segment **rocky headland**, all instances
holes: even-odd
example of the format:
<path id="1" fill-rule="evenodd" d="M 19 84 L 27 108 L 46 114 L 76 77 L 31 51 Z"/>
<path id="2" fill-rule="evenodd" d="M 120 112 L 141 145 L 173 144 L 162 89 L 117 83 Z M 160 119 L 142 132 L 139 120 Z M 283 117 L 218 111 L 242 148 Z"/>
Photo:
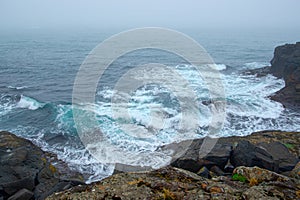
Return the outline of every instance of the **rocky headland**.
<path id="1" fill-rule="evenodd" d="M 272 98 L 273 99 L 280 102 L 284 105 L 288 107 L 293 106 L 299 107 L 300 101 L 300 41 L 295 44 L 288 44 L 281 46 L 275 48 L 274 56 L 271 61 L 272 67 L 271 65 L 270 72 L 275 76 L 284 79 L 285 83 L 285 87 L 276 93 Z"/>
<path id="2" fill-rule="evenodd" d="M 245 73 L 255 74 L 258 76 L 263 76 L 269 74 L 271 74 L 279 78 L 283 78 L 285 82 L 285 87 L 280 90 L 274 94 L 271 98 L 272 99 L 281 103 L 288 108 L 294 108 L 299 109 L 300 105 L 300 41 L 295 44 L 286 44 L 275 48 L 273 59 L 271 61 L 271 65 L 263 68 L 248 71 Z"/>

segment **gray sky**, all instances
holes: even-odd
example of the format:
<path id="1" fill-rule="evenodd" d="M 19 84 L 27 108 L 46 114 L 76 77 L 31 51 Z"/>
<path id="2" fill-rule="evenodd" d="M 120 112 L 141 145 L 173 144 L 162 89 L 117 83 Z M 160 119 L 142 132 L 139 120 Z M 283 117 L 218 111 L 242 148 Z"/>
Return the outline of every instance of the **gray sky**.
<path id="1" fill-rule="evenodd" d="M 300 0 L 197 0 L 187 0 L 183 1 L 171 0 L 105 0 L 22 0 L 0 0 L 0 29 L 10 29 L 23 28 L 27 29 L 34 28 L 77 27 L 124 27 L 129 28 L 145 26 L 162 26 L 174 28 L 185 27 L 204 27 L 253 28 L 258 28 L 265 27 L 269 28 L 278 27 L 300 27 Z"/>

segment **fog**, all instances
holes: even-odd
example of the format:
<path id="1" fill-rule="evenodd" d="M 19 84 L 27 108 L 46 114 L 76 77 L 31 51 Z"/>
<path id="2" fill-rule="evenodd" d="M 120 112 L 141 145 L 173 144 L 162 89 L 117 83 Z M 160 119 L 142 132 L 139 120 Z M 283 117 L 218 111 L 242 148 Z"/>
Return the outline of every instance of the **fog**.
<path id="1" fill-rule="evenodd" d="M 158 26 L 174 28 L 186 27 L 187 28 L 199 27 L 208 28 L 267 28 L 273 28 L 300 27 L 300 18 L 299 14 L 300 0 L 250 0 L 246 1 L 240 0 L 188 0 L 184 1 L 168 0 L 153 0 L 149 1 L 141 0 L 111 0 L 107 1 L 95 0 L 0 0 L 0 30 L 21 29 L 36 29 L 64 27 L 67 28 L 75 27 L 88 28 L 115 27 L 128 28 L 148 26 Z"/>

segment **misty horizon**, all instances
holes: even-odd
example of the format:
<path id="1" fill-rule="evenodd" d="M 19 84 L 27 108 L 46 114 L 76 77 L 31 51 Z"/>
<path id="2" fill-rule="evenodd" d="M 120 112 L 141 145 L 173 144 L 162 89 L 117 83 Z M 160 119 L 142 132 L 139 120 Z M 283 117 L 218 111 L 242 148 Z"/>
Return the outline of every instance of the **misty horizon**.
<path id="1" fill-rule="evenodd" d="M 69 0 L 59 1 L 52 1 L 48 0 L 42 1 L 33 0 L 23 1 L 15 1 L 17 0 L 8 1 L 4 0 L 0 2 L 0 30 L 5 31 L 22 29 L 26 30 L 47 29 L 79 28 L 84 29 L 104 29 L 108 28 L 125 29 L 149 26 L 154 27 L 164 27 L 176 29 L 184 28 L 203 29 L 267 29 L 274 30 L 287 29 L 298 30 L 300 26 L 299 19 L 297 15 L 300 2 L 295 0 L 279 1 L 281 0 L 272 0 L 260 1 L 256 0 L 247 2 L 235 0 L 229 0 L 197 1 L 193 0 L 182 2 L 176 2 L 168 0 L 161 2 L 156 0 L 149 2 L 143 2 L 136 0 L 131 0 L 124 2 L 113 1 L 105 2 L 100 2 L 93 0 L 84 1 L 82 0 L 74 2 Z"/>

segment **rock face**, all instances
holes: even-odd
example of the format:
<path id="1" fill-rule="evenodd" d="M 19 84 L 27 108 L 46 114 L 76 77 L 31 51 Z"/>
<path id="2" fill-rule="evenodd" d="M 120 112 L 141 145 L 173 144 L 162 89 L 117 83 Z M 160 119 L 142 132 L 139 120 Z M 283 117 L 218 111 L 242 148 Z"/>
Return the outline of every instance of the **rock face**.
<path id="1" fill-rule="evenodd" d="M 56 167 L 48 162 L 48 155 L 29 141 L 18 137 L 8 132 L 1 131 L 0 134 L 0 198 L 7 199 L 43 199 L 54 192 L 63 190 L 75 185 L 77 184 L 75 182 L 62 180 Z"/>
<path id="2" fill-rule="evenodd" d="M 280 102 L 284 105 L 288 107 L 293 106 L 300 107 L 300 41 L 295 44 L 288 44 L 281 46 L 276 47 L 275 50 L 273 59 L 271 61 L 272 67 L 271 65 L 270 72 L 275 76 L 284 79 L 285 83 L 285 87 L 276 93 L 272 98 L 273 99 Z"/>

